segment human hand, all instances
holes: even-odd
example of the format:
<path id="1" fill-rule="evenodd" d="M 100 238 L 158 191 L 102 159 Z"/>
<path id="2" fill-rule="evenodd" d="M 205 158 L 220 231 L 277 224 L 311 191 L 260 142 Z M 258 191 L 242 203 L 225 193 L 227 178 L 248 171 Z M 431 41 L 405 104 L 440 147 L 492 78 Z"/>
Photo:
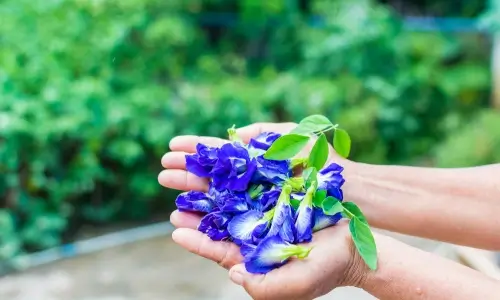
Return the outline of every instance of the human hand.
<path id="1" fill-rule="evenodd" d="M 328 292 L 335 287 L 348 282 L 356 276 L 349 275 L 356 260 L 348 230 L 344 223 L 340 222 L 337 226 L 316 232 L 310 245 L 315 246 L 306 260 L 293 260 L 284 266 L 265 275 L 252 275 L 246 272 L 243 265 L 238 265 L 242 260 L 238 246 L 229 242 L 216 242 L 197 230 L 201 217 L 192 213 L 183 213 L 176 211 L 171 214 L 171 221 L 178 229 L 172 234 L 173 240 L 191 252 L 212 260 L 224 267 L 231 270 L 231 278 L 238 284 L 243 285 L 250 295 L 257 299 L 266 298 L 278 299 L 285 298 L 312 299 Z M 185 155 L 195 152 L 196 144 L 201 143 L 213 146 L 219 146 L 228 141 L 216 138 L 191 136 L 182 136 L 173 139 L 170 144 L 171 151 L 162 158 L 162 165 L 168 169 L 159 174 L 159 182 L 166 187 L 181 190 L 190 190 L 207 191 L 209 182 L 190 173 L 185 170 Z M 295 123 L 258 123 L 237 130 L 237 134 L 246 142 L 251 138 L 265 131 L 271 131 L 281 133 L 287 133 L 295 127 Z M 331 148 L 329 160 L 342 160 Z M 311 148 L 306 147 L 297 157 L 306 157 Z"/>
<path id="2" fill-rule="evenodd" d="M 193 190 L 200 191 L 208 191 L 208 182 L 204 179 L 196 176 L 186 171 L 186 163 L 185 156 L 196 152 L 196 145 L 199 143 L 205 144 L 209 146 L 218 147 L 230 141 L 219 138 L 188 135 L 173 138 L 170 143 L 171 152 L 166 153 L 163 157 L 161 163 L 165 170 L 160 173 L 158 179 L 160 184 L 168 188 L 185 191 Z M 291 123 L 256 123 L 236 130 L 238 136 L 246 143 L 252 138 L 263 132 L 270 131 L 283 134 L 288 133 L 295 128 L 298 124 L 289 122 Z M 330 145 L 329 148 L 329 155 L 328 162 L 334 161 L 343 165 L 348 164 L 349 161 L 339 156 Z M 309 143 L 296 157 L 307 157 L 316 139 L 311 139 Z"/>

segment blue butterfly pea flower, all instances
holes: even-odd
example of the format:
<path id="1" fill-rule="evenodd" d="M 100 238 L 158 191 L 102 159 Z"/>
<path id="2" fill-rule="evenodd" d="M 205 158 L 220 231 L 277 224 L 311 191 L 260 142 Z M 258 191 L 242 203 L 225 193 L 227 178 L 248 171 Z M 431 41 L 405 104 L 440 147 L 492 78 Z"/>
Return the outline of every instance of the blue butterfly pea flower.
<path id="1" fill-rule="evenodd" d="M 315 232 L 334 225 L 338 223 L 342 218 L 342 214 L 338 213 L 334 215 L 326 215 L 321 208 L 315 207 L 313 209 L 313 221 L 314 225 L 312 230 Z"/>
<path id="2" fill-rule="evenodd" d="M 248 243 L 243 243 L 240 247 L 240 253 L 243 257 L 245 259 L 249 257 L 254 252 L 257 247 L 257 245 L 256 244 Z"/>
<path id="3" fill-rule="evenodd" d="M 200 212 L 207 213 L 211 212 L 215 205 L 213 202 L 211 197 L 207 194 L 202 192 L 194 191 L 188 191 L 190 192 L 185 192 L 178 195 L 175 202 L 177 207 L 179 211 Z"/>
<path id="4" fill-rule="evenodd" d="M 256 242 L 265 235 L 265 233 L 269 227 L 274 214 L 274 210 L 269 211 L 265 213 L 255 210 L 252 210 L 236 216 L 229 222 L 228 229 L 229 233 L 238 244 L 248 243 L 252 243 Z"/>
<path id="5" fill-rule="evenodd" d="M 292 191 L 291 185 L 285 184 L 282 189 L 276 205 L 272 222 L 267 237 L 278 235 L 286 242 L 293 242 L 295 238 L 294 215 L 292 207 L 290 201 L 290 195 Z"/>
<path id="6" fill-rule="evenodd" d="M 260 195 L 258 197 L 255 202 L 255 207 L 260 210 L 263 211 L 267 211 L 275 207 L 276 204 L 281 193 L 281 190 L 277 188 L 274 188 L 264 192 Z"/>
<path id="7" fill-rule="evenodd" d="M 328 191 L 333 190 L 333 191 L 338 190 L 341 188 L 345 181 L 341 173 L 344 169 L 343 167 L 335 163 L 333 163 L 325 168 L 319 171 L 317 175 L 318 185 L 318 189 L 323 189 Z"/>
<path id="8" fill-rule="evenodd" d="M 226 240 L 230 238 L 230 235 L 227 228 L 229 223 L 231 219 L 231 215 L 223 212 L 217 209 L 216 209 L 211 212 L 202 218 L 198 227 L 199 231 L 204 233 L 209 236 L 212 240 L 217 241 Z"/>
<path id="9" fill-rule="evenodd" d="M 210 177 L 210 173 L 215 165 L 218 159 L 218 148 L 210 147 L 199 143 L 196 146 L 196 153 L 194 154 L 186 155 L 186 169 L 190 172 L 200 177 Z"/>
<path id="10" fill-rule="evenodd" d="M 292 175 L 292 171 L 289 160 L 269 160 L 265 159 L 263 155 L 256 158 L 257 168 L 252 181 L 258 183 L 267 183 L 272 184 L 279 185 Z"/>
<path id="11" fill-rule="evenodd" d="M 219 206 L 221 211 L 228 213 L 240 213 L 248 211 L 250 209 L 250 205 L 252 201 L 248 193 L 244 192 L 234 192 L 226 191 L 219 194 L 217 198 L 217 202 L 221 204 Z"/>
<path id="12" fill-rule="evenodd" d="M 220 149 L 218 155 L 218 159 L 210 174 L 213 178 L 213 183 L 216 189 L 220 190 L 227 189 L 234 191 L 246 191 L 257 167 L 257 163 L 255 158 L 251 158 L 246 148 L 239 143 L 226 143 Z"/>
<path id="13" fill-rule="evenodd" d="M 316 188 L 312 185 L 307 191 L 300 204 L 297 210 L 295 219 L 296 237 L 296 242 L 300 243 L 309 242 L 312 240 L 313 216 L 313 198 Z"/>
<path id="14" fill-rule="evenodd" d="M 249 143 L 250 148 L 263 150 L 265 151 L 269 149 L 273 142 L 281 136 L 281 134 L 270 132 L 263 132 L 256 137 L 251 139 Z"/>
<path id="15" fill-rule="evenodd" d="M 331 188 L 327 190 L 327 196 L 331 196 L 341 201 L 343 200 L 343 192 L 341 188 Z"/>
<path id="16" fill-rule="evenodd" d="M 300 259 L 307 257 L 312 248 L 288 243 L 278 236 L 264 238 L 253 250 L 253 247 L 249 246 L 245 249 L 244 259 L 246 270 L 251 273 L 264 274 L 283 265 L 292 257 L 296 257 Z"/>

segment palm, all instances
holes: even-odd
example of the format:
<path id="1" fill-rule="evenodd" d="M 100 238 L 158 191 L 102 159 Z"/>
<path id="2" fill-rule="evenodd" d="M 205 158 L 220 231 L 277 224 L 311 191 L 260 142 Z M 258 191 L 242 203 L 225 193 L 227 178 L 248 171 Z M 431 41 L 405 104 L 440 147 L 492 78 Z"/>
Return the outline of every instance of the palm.
<path id="1" fill-rule="evenodd" d="M 215 242 L 196 229 L 200 222 L 200 215 L 175 211 L 171 215 L 171 223 L 178 228 L 172 235 L 173 240 L 191 252 L 212 260 L 225 268 L 229 269 L 243 261 L 239 249 L 235 244 L 228 242 Z M 173 139 L 170 144 L 171 151 L 162 158 L 162 164 L 166 169 L 159 174 L 159 183 L 166 187 L 179 190 L 191 190 L 208 191 L 208 182 L 186 171 L 185 166 L 185 154 L 195 152 L 195 148 L 198 142 L 214 146 L 218 146 L 228 141 L 212 137 L 182 136 Z M 297 274 L 297 278 L 290 278 L 289 274 L 286 280 L 289 285 L 299 287 L 307 283 L 307 278 L 316 278 L 311 274 L 323 270 L 329 255 L 326 254 L 337 252 L 341 249 L 348 251 L 348 247 L 343 246 L 347 240 L 343 235 L 347 233 L 343 224 L 334 228 L 329 228 L 316 233 L 311 244 L 315 247 L 307 260 L 295 260 L 268 274 L 278 278 L 285 272 L 292 274 Z M 242 139 L 246 141 L 264 131 L 270 131 L 282 133 L 287 133 L 297 125 L 293 123 L 281 123 L 277 124 L 268 123 L 264 124 L 256 124 L 240 129 L 238 133 Z M 312 147 L 312 142 L 297 156 L 302 157 L 306 156 Z M 330 146 L 330 160 L 340 160 Z M 345 268 L 346 260 L 337 261 L 339 269 Z M 335 275 L 319 272 L 329 277 L 331 282 Z M 325 291 L 318 289 L 315 293 L 326 293 L 329 289 Z M 312 273 L 306 277 L 304 273 Z M 296 271 L 290 273 L 292 269 Z"/>

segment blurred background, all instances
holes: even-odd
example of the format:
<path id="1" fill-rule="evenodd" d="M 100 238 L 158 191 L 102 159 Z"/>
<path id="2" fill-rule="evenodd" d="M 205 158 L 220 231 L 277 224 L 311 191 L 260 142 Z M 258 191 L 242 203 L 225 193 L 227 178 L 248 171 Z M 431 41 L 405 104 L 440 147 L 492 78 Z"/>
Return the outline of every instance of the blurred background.
<path id="1" fill-rule="evenodd" d="M 230 285 L 226 274 L 215 265 L 197 258 L 169 242 L 170 226 L 167 222 L 177 191 L 166 190 L 157 183 L 157 175 L 161 170 L 160 160 L 173 136 L 183 134 L 225 136 L 227 127 L 265 121 L 297 121 L 313 113 L 322 113 L 348 130 L 353 139 L 352 160 L 369 163 L 457 167 L 500 162 L 500 45 L 495 33 L 500 26 L 500 1 L 462 0 L 266 0 L 4 0 L 0 2 L 0 272 L 0 299 L 224 299 L 243 299 L 241 291 Z"/>

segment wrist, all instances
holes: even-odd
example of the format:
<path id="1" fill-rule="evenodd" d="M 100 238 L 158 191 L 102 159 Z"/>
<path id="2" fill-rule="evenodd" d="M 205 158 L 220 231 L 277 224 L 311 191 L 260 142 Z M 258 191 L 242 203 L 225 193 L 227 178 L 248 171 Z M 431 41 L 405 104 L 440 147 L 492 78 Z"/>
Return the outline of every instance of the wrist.
<path id="1" fill-rule="evenodd" d="M 338 286 L 351 286 L 361 288 L 365 286 L 368 279 L 369 274 L 370 270 L 366 265 L 362 258 L 359 254 L 355 246 L 351 236 L 349 235 L 348 239 L 348 243 L 349 253 L 350 257 L 342 280 Z"/>

